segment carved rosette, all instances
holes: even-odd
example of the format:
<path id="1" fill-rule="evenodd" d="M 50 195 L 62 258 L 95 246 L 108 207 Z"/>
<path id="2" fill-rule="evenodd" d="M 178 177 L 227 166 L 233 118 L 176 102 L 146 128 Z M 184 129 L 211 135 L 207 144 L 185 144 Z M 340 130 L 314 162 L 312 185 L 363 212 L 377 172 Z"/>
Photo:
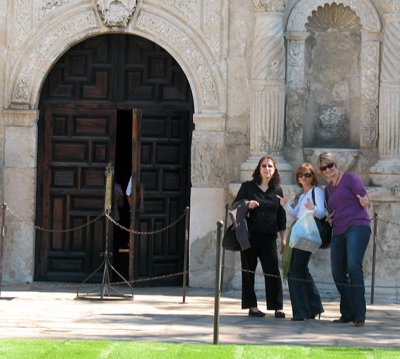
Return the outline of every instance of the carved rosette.
<path id="1" fill-rule="evenodd" d="M 96 0 L 97 4 L 97 8 L 100 16 L 105 26 L 109 27 L 113 29 L 126 28 L 136 8 L 136 0 Z"/>
<path id="2" fill-rule="evenodd" d="M 255 9 L 255 11 L 259 13 L 268 12 L 283 13 L 287 2 L 287 0 L 253 0 Z"/>

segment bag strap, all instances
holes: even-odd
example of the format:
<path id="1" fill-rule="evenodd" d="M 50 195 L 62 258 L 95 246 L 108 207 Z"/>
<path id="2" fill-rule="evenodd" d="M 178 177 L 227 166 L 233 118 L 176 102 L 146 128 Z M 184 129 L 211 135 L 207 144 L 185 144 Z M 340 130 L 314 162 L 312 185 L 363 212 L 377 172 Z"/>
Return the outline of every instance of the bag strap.
<path id="1" fill-rule="evenodd" d="M 316 206 L 315 195 L 315 187 L 313 187 L 312 192 L 312 199 L 314 206 Z M 326 200 L 328 193 L 327 194 L 327 189 L 325 188 L 324 205 L 325 208 L 328 208 L 327 204 L 327 200 Z"/>

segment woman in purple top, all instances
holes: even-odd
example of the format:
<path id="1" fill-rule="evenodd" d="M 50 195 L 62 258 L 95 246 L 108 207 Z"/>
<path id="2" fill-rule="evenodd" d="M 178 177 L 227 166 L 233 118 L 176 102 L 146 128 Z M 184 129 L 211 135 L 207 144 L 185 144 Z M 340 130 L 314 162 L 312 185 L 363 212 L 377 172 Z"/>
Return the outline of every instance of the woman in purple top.
<path id="1" fill-rule="evenodd" d="M 360 178 L 352 173 L 342 171 L 338 169 L 336 158 L 332 153 L 325 152 L 318 155 L 317 164 L 322 174 L 330 181 L 325 189 L 325 197 L 330 214 L 329 218 L 333 227 L 333 234 L 331 246 L 331 266 L 334 282 L 340 294 L 340 307 L 341 317 L 333 322 L 338 323 L 346 323 L 353 322 L 356 327 L 364 326 L 366 317 L 366 309 L 365 292 L 362 261 L 369 241 L 371 232 L 370 225 L 370 218 L 366 208 L 369 202 L 366 190 Z"/>

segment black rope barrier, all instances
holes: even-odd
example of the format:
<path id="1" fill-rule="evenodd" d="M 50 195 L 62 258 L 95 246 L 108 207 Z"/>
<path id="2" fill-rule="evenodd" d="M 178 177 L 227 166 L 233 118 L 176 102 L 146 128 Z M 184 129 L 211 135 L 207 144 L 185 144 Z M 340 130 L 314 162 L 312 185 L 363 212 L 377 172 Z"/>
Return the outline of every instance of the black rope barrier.
<path id="1" fill-rule="evenodd" d="M 67 229 L 54 230 L 40 227 L 22 218 L 13 211 L 4 203 L 0 214 L 2 218 L 7 211 L 14 217 L 26 224 L 29 224 L 37 230 L 53 232 L 64 232 L 73 231 L 90 225 L 104 216 L 113 223 L 117 225 L 123 230 L 130 231 L 130 229 L 120 225 L 116 222 L 106 213 L 102 213 L 92 220 L 81 226 Z M 128 281 L 132 285 L 159 280 L 169 279 L 173 277 L 182 276 L 186 278 L 190 274 L 200 271 L 209 270 L 216 270 L 216 266 L 206 266 L 195 269 L 187 270 L 187 268 L 180 272 L 163 275 L 154 277 L 144 278 Z M 375 289 L 389 289 L 398 292 L 400 289 L 399 285 L 382 285 L 376 284 L 375 274 L 372 275 L 371 285 L 365 284 L 364 287 L 371 290 L 371 304 L 373 304 L 373 298 L 375 294 Z M 252 271 L 227 265 L 223 262 L 220 267 L 222 274 L 226 268 L 236 271 L 243 271 L 252 273 L 258 276 L 281 278 L 281 276 L 257 271 Z M 75 288 L 83 284 L 63 284 L 53 285 L 48 284 L 44 285 L 30 284 L 33 289 Z M 185 208 L 185 213 L 172 223 L 162 228 L 155 231 L 143 232 L 134 230 L 135 234 L 148 235 L 159 233 L 170 228 L 175 225 L 184 218 L 187 213 Z M 0 297 L 2 284 L 8 287 L 13 287 L 13 283 L 8 283 L 2 280 L 2 258 L 4 250 L 4 244 L 0 243 Z M 376 214 L 373 216 L 374 224 L 374 228 L 378 227 L 379 220 L 384 223 L 400 227 L 400 223 L 386 220 Z M 321 281 L 314 281 L 315 284 L 321 286 L 328 286 L 332 288 L 336 288 L 335 282 Z M 338 285 L 347 286 L 362 286 L 357 284 L 347 283 L 338 283 Z M 3 218 L 1 234 L 5 235 L 5 221 Z M 376 245 L 378 236 L 374 230 L 373 244 Z M 376 247 L 373 249 L 373 265 L 375 266 Z M 99 283 L 84 283 L 84 286 L 95 286 Z M 109 282 L 114 285 L 119 285 L 123 283 L 119 281 Z M 304 279 L 292 278 L 290 280 L 299 281 L 308 281 Z M 22 284 L 15 284 L 16 288 Z M 222 283 L 219 284 L 222 292 Z M 375 273 L 375 267 L 372 272 Z M 385 239 L 387 237 L 380 237 Z M 184 295 L 183 304 L 185 298 Z"/>

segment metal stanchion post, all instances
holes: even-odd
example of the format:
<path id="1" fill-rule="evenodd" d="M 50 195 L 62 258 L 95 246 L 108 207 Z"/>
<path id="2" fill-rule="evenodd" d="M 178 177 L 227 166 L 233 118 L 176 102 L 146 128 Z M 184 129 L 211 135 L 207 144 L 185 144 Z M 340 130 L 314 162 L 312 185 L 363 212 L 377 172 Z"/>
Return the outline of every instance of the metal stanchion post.
<path id="1" fill-rule="evenodd" d="M 223 280 L 224 276 L 225 260 L 225 249 L 222 249 L 222 261 L 221 278 L 221 293 L 223 290 Z M 227 229 L 228 213 L 229 208 L 229 204 L 226 204 L 225 209 L 225 214 L 224 229 L 224 233 L 225 233 Z"/>
<path id="2" fill-rule="evenodd" d="M 373 235 L 373 247 L 372 264 L 371 283 L 371 299 L 370 304 L 374 304 L 375 281 L 375 276 L 376 256 L 376 247 L 377 227 L 377 223 L 378 217 L 377 213 L 374 213 Z"/>
<path id="3" fill-rule="evenodd" d="M 3 266 L 3 262 L 4 254 L 3 256 L 4 248 L 5 226 L 5 215 L 6 207 L 7 207 L 6 203 L 3 203 L 2 207 L 1 220 L 1 224 L 0 243 L 0 299 L 1 297 L 2 284 Z"/>
<path id="4" fill-rule="evenodd" d="M 182 303 L 185 304 L 186 292 L 187 275 L 188 267 L 188 257 L 189 237 L 189 207 L 185 207 L 185 235 L 184 254 L 184 258 L 183 279 L 183 296 Z"/>
<path id="5" fill-rule="evenodd" d="M 222 230 L 224 223 L 220 220 L 217 224 L 217 230 L 216 253 L 216 266 L 215 289 L 214 312 L 214 329 L 213 344 L 218 344 L 219 336 L 219 313 L 220 297 L 221 275 L 221 250 Z"/>
<path id="6" fill-rule="evenodd" d="M 112 255 L 112 251 L 109 251 L 109 236 L 108 238 L 109 231 L 107 215 L 105 221 L 105 250 L 100 254 L 103 258 L 103 260 L 99 267 L 84 280 L 78 288 L 77 293 L 77 299 L 101 299 L 115 297 L 123 299 L 134 299 L 133 289 L 131 285 L 112 265 L 110 259 Z M 110 162 L 106 168 L 105 174 L 106 176 L 105 201 L 104 209 L 106 215 L 110 214 L 112 206 L 113 179 L 114 170 Z M 95 291 L 83 293 L 81 292 L 81 288 L 99 273 L 103 267 L 103 276 L 102 281 L 100 284 L 100 291 Z M 121 284 L 125 285 L 130 292 L 126 294 L 115 285 L 111 286 L 111 275 L 113 272 L 118 276 L 118 279 L 122 280 Z M 89 287 L 93 289 L 93 286 Z"/>

